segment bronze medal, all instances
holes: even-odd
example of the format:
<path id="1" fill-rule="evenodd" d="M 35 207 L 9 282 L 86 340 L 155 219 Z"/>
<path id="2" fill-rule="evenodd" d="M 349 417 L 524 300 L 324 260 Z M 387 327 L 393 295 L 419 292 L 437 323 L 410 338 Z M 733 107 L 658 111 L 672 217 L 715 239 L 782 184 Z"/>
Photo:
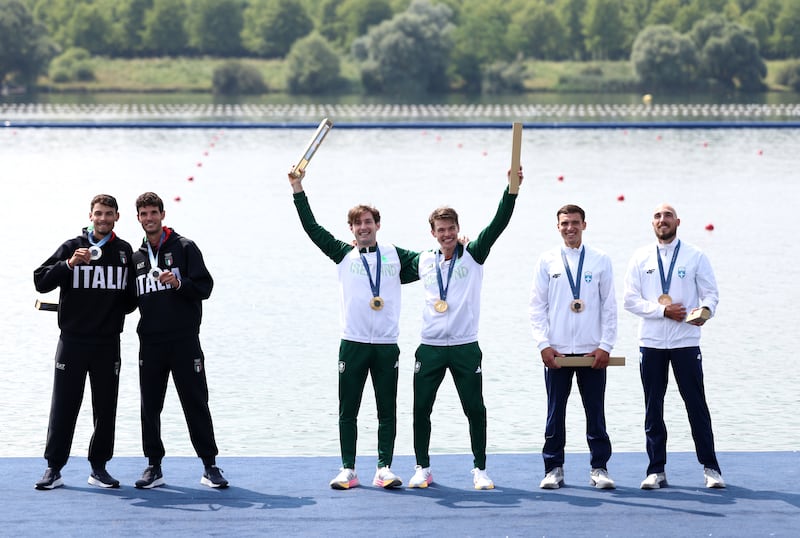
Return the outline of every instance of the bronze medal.
<path id="1" fill-rule="evenodd" d="M 437 300 L 434 304 L 434 307 L 435 311 L 439 313 L 443 313 L 447 311 L 448 307 L 447 301 L 439 299 L 441 300 Z"/>
<path id="2" fill-rule="evenodd" d="M 370 306 L 372 309 L 377 311 L 382 309 L 384 306 L 384 302 L 382 298 L 378 296 L 374 296 L 370 301 Z"/>
<path id="3" fill-rule="evenodd" d="M 571 302 L 570 307 L 571 310 L 576 313 L 580 313 L 584 311 L 585 307 L 585 304 L 583 300 L 579 299 L 576 299 Z"/>
<path id="4" fill-rule="evenodd" d="M 667 306 L 672 304 L 672 298 L 667 294 L 662 294 L 657 299 L 658 303 L 662 305 Z"/>

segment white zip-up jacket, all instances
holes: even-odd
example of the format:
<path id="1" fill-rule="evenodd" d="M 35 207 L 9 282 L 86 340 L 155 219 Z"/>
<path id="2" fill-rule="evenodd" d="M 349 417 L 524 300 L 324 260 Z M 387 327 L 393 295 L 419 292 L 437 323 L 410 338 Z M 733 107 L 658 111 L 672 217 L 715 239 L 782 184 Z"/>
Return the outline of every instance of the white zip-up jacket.
<path id="1" fill-rule="evenodd" d="M 535 267 L 530 300 L 529 314 L 535 343 L 540 351 L 549 347 L 562 354 L 586 354 L 598 348 L 610 352 L 616 341 L 618 316 L 612 265 L 609 256 L 600 250 L 583 245 L 585 252 L 581 275 L 577 271 L 581 248 L 575 249 L 563 246 L 547 251 L 540 256 Z M 565 252 L 576 285 L 580 280 L 580 299 L 585 302 L 583 312 L 575 313 L 569 308 L 574 298 L 562 258 L 562 252 Z"/>
<path id="2" fill-rule="evenodd" d="M 478 341 L 478 335 L 480 312 L 480 299 L 483 275 L 483 265 L 477 263 L 467 249 L 461 249 L 461 255 L 457 260 L 451 276 L 452 281 L 448 287 L 447 301 L 448 305 L 447 311 L 440 313 L 434 309 L 434 304 L 440 297 L 436 269 L 436 251 L 421 252 L 419 263 L 419 275 L 425 289 L 425 304 L 421 336 L 421 342 L 428 345 L 441 346 L 461 345 Z M 447 275 L 452 259 L 444 261 L 444 256 L 440 256 L 440 271 L 447 286 Z"/>
<path id="3" fill-rule="evenodd" d="M 658 297 L 663 293 L 657 255 L 661 257 L 666 278 L 678 239 L 667 245 L 657 243 L 639 249 L 630 260 L 624 283 L 624 309 L 642 318 L 639 333 L 639 346 L 660 349 L 670 349 L 699 346 L 701 331 L 700 327 L 686 323 L 679 323 L 664 316 L 665 306 L 658 303 Z M 688 312 L 698 307 L 707 307 L 714 316 L 719 298 L 717 284 L 710 262 L 704 253 L 691 244 L 681 241 L 668 292 L 673 302 L 682 304 Z"/>
<path id="4" fill-rule="evenodd" d="M 337 266 L 340 286 L 340 318 L 342 329 L 341 339 L 370 344 L 390 344 L 397 343 L 399 332 L 399 320 L 401 303 L 400 280 L 401 263 L 394 245 L 380 244 L 381 264 L 381 276 L 380 295 L 384 302 L 382 310 L 374 310 L 368 306 L 373 297 L 368 278 L 358 249 L 352 249 Z M 376 251 L 363 254 L 367 261 L 373 282 L 376 280 L 376 268 L 377 260 Z"/>

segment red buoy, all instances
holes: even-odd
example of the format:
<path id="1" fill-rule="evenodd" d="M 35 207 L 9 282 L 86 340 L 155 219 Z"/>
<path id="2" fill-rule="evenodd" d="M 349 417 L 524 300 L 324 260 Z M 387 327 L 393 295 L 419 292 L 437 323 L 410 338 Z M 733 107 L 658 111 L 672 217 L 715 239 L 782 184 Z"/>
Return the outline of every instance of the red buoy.
<path id="1" fill-rule="evenodd" d="M 621 194 L 617 196 L 617 201 L 619 201 L 621 202 L 625 200 L 625 196 L 622 194 Z"/>
<path id="2" fill-rule="evenodd" d="M 190 182 L 194 181 L 194 177 L 192 176 L 190 176 L 186 179 Z"/>
<path id="3" fill-rule="evenodd" d="M 712 223 L 710 223 L 706 225 L 705 228 L 707 231 L 713 231 L 715 227 L 714 226 Z"/>
<path id="4" fill-rule="evenodd" d="M 181 201 L 181 197 L 179 196 L 175 196 L 174 199 L 175 202 L 179 202 Z"/>
<path id="5" fill-rule="evenodd" d="M 558 181 L 562 182 L 564 181 L 564 177 L 563 175 L 559 175 L 557 179 L 558 179 Z"/>

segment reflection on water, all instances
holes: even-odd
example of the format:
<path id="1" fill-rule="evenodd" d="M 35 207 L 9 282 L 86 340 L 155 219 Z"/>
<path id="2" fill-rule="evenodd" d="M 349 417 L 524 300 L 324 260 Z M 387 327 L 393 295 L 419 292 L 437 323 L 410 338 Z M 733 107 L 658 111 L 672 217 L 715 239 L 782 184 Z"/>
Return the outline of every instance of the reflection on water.
<path id="1" fill-rule="evenodd" d="M 142 236 L 132 202 L 144 190 L 158 191 L 167 202 L 165 223 L 198 242 L 217 284 L 206 306 L 202 332 L 218 441 L 223 455 L 337 455 L 336 353 L 338 346 L 338 313 L 335 268 L 304 235 L 293 207 L 286 172 L 308 140 L 309 130 L 0 129 L 0 149 L 6 205 L 0 219 L 8 254 L 0 269 L 4 284 L 0 392 L 2 456 L 40 456 L 45 439 L 57 331 L 54 314 L 35 311 L 32 272 L 62 241 L 88 223 L 88 200 L 98 192 L 112 192 L 122 203 L 118 234 L 136 245 Z M 800 320 L 797 308 L 800 261 L 789 236 L 795 221 L 790 201 L 800 199 L 796 175 L 800 131 L 785 129 L 694 130 L 568 129 L 524 132 L 523 159 L 526 177 L 512 222 L 493 249 L 486 264 L 480 337 L 489 425 L 489 452 L 538 452 L 542 444 L 546 402 L 541 364 L 531 340 L 526 310 L 533 263 L 540 252 L 559 243 L 554 211 L 566 202 L 578 203 L 588 212 L 584 241 L 608 252 L 613 260 L 619 298 L 627 260 L 636 248 L 653 240 L 649 224 L 651 208 L 663 201 L 674 203 L 682 220 L 680 237 L 705 249 L 714 265 L 722 292 L 718 314 L 704 329 L 703 344 L 708 397 L 719 450 L 795 450 L 800 443 L 798 380 L 793 338 Z M 339 238 L 348 239 L 345 211 L 357 203 L 373 203 L 382 211 L 381 237 L 407 249 L 434 248 L 426 216 L 444 202 L 458 208 L 463 232 L 474 237 L 492 216 L 500 197 L 510 159 L 511 132 L 503 130 L 334 130 L 310 164 L 305 184 L 317 219 Z M 628 365 L 610 369 L 607 398 L 609 432 L 616 451 L 643 451 L 643 401 L 637 366 L 636 319 L 621 310 L 616 354 L 628 357 Z M 397 453 L 411 454 L 411 383 L 413 352 L 418 342 L 422 293 L 415 284 L 404 286 Z M 123 333 L 123 360 L 116 454 L 140 455 L 135 313 Z M 467 425 L 448 375 L 433 411 L 432 453 L 469 451 Z M 181 412 L 172 387 L 162 420 L 168 455 L 192 455 Z M 670 450 L 693 450 L 684 409 L 673 383 L 666 399 Z M 375 401 L 368 387 L 362 404 L 359 451 L 375 453 Z M 576 390 L 568 412 L 568 451 L 586 451 L 583 415 Z M 73 447 L 75 456 L 85 457 L 92 422 L 87 392 Z"/>

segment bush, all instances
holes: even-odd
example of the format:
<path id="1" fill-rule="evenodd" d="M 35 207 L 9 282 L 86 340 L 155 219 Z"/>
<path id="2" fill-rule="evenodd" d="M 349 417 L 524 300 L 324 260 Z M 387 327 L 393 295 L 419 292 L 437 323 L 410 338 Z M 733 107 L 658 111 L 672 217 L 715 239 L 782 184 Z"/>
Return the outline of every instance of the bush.
<path id="1" fill-rule="evenodd" d="M 259 95 L 267 92 L 268 88 L 261 73 L 255 67 L 243 64 L 236 61 L 228 61 L 214 69 L 212 82 L 213 88 L 213 92 L 218 95 Z"/>
<path id="2" fill-rule="evenodd" d="M 777 83 L 791 88 L 795 91 L 800 92 L 800 61 L 793 61 L 786 64 L 780 69 L 776 75 L 776 79 Z"/>
<path id="3" fill-rule="evenodd" d="M 339 57 L 324 38 L 317 34 L 313 34 L 298 41 L 292 47 L 287 57 L 287 86 L 290 93 L 297 94 L 320 94 L 334 90 L 342 85 L 340 61 Z"/>
<path id="4" fill-rule="evenodd" d="M 482 90 L 483 94 L 522 93 L 524 90 L 524 82 L 526 69 L 524 64 L 520 59 L 511 63 L 499 61 L 491 64 L 483 73 Z"/>
<path id="5" fill-rule="evenodd" d="M 49 68 L 49 76 L 52 81 L 58 83 L 64 83 L 78 81 L 84 82 L 96 80 L 90 54 L 86 49 L 73 47 L 66 50 L 60 55 L 53 59 Z"/>

